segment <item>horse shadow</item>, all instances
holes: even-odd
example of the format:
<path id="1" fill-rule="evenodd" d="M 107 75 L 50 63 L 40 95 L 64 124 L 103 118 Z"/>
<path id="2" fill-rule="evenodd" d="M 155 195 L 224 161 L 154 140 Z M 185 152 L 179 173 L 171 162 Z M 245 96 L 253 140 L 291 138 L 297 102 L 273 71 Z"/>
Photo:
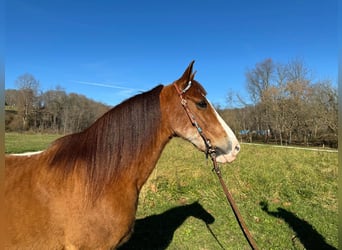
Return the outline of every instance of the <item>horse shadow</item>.
<path id="1" fill-rule="evenodd" d="M 202 207 L 202 205 L 195 201 L 194 203 L 187 205 L 180 206 L 172 208 L 160 214 L 156 215 L 152 215 L 142 219 L 138 219 L 135 221 L 134 232 L 130 239 L 125 244 L 118 248 L 118 250 L 129 250 L 133 249 L 146 250 L 159 250 L 166 249 L 172 241 L 174 233 L 185 221 L 188 217 L 192 216 L 203 221 L 206 225 L 211 224 L 215 221 L 215 218 Z"/>
<path id="2" fill-rule="evenodd" d="M 277 212 L 273 212 L 269 211 L 267 202 L 260 202 L 261 209 L 270 215 L 274 217 L 283 219 L 293 230 L 296 234 L 295 238 L 292 239 L 298 238 L 304 247 L 308 250 L 336 250 L 338 249 L 328 244 L 323 236 L 310 224 L 306 220 L 301 219 L 291 212 L 279 207 L 277 208 Z"/>

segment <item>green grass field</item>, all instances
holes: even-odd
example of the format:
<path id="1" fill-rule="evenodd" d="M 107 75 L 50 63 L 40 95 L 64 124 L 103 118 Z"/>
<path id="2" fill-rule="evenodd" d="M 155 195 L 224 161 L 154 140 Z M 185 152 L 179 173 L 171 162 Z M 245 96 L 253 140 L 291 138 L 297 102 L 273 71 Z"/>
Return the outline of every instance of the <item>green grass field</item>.
<path id="1" fill-rule="evenodd" d="M 17 153 L 30 152 L 39 151 L 47 147 L 54 140 L 60 137 L 61 137 L 61 135 L 51 134 L 37 134 L 17 133 L 5 133 L 5 153 Z"/>
<path id="2" fill-rule="evenodd" d="M 260 249 L 336 249 L 338 242 L 338 217 L 337 198 L 338 154 L 334 153 L 267 147 L 258 147 L 243 143 L 241 152 L 235 162 L 221 166 L 222 173 L 246 223 Z M 140 196 L 135 232 L 131 240 L 122 249 L 250 249 L 227 202 L 216 176 L 211 170 L 212 166 L 210 161 L 207 162 L 204 155 L 196 150 L 192 145 L 180 139 L 173 139 L 166 147 L 154 171 L 145 185 Z M 44 149 L 57 135 L 26 135 L 6 134 L 6 152 L 19 152 Z"/>

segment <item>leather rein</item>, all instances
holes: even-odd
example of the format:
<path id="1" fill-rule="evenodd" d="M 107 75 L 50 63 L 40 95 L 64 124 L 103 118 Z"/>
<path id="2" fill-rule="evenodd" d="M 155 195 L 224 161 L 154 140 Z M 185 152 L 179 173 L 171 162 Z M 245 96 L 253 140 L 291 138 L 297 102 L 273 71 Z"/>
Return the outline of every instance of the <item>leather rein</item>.
<path id="1" fill-rule="evenodd" d="M 187 100 L 183 96 L 186 92 L 191 86 L 191 81 L 189 81 L 187 86 L 181 91 L 175 83 L 173 84 L 181 100 L 181 103 L 189 118 L 193 126 L 195 126 L 198 132 L 202 138 L 205 144 L 206 148 L 206 157 L 210 156 L 213 163 L 213 170 L 217 175 L 223 190 L 236 218 L 241 229 L 244 235 L 250 246 L 254 250 L 258 250 L 256 243 L 250 233 L 237 207 L 235 202 L 224 181 L 222 177 L 220 169 L 218 164 L 216 160 L 216 153 L 215 149 L 211 144 L 210 140 L 207 138 L 202 129 L 197 122 L 195 117 L 189 108 L 187 104 Z"/>

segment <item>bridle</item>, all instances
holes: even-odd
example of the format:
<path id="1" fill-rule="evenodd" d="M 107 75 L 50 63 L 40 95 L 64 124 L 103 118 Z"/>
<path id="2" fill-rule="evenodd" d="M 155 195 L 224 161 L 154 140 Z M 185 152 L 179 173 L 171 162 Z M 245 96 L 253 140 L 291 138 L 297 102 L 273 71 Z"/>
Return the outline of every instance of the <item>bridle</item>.
<path id="1" fill-rule="evenodd" d="M 181 103 L 184 109 L 192 124 L 197 130 L 199 134 L 203 140 L 206 147 L 206 157 L 210 156 L 213 163 L 213 170 L 217 175 L 224 192 L 237 220 L 240 227 L 243 232 L 246 239 L 253 250 L 258 250 L 257 246 L 246 225 L 236 205 L 234 200 L 227 187 L 222 177 L 220 169 L 218 164 L 216 160 L 216 154 L 215 147 L 213 147 L 210 141 L 202 129 L 197 122 L 195 115 L 191 111 L 188 106 L 187 101 L 183 96 L 190 88 L 192 84 L 191 79 L 183 90 L 180 90 L 178 86 L 174 83 L 173 85 L 175 88 L 181 100 Z"/>
<path id="2" fill-rule="evenodd" d="M 206 147 L 206 156 L 208 159 L 208 156 L 217 158 L 216 157 L 216 152 L 214 147 L 212 146 L 210 141 L 204 133 L 202 129 L 197 122 L 195 117 L 193 113 L 191 111 L 188 106 L 187 101 L 183 96 L 186 92 L 191 86 L 192 82 L 190 81 L 189 81 L 187 86 L 182 90 L 180 90 L 178 86 L 175 84 L 173 84 L 181 100 L 181 103 L 186 112 L 188 117 L 189 117 L 190 121 L 194 127 L 196 127 L 197 130 L 199 134 L 203 140 Z"/>

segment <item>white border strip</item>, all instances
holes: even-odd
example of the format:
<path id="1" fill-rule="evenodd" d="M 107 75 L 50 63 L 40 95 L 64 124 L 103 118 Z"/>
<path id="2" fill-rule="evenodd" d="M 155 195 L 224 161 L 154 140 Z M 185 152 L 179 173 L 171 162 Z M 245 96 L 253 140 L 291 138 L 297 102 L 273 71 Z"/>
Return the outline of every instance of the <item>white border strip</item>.
<path id="1" fill-rule="evenodd" d="M 20 153 L 9 154 L 9 155 L 18 156 L 29 156 L 39 154 L 43 152 L 44 151 L 38 151 L 34 152 L 30 152 Z"/>

